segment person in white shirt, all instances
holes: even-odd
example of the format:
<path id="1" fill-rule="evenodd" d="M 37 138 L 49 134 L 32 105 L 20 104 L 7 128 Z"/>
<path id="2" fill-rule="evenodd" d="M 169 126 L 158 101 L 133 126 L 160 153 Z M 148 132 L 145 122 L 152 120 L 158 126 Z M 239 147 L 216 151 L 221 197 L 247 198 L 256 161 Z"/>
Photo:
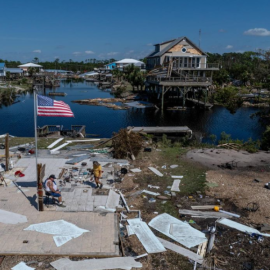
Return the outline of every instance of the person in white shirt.
<path id="1" fill-rule="evenodd" d="M 57 197 L 58 199 L 59 204 L 57 204 L 61 207 L 66 207 L 63 203 L 61 192 L 62 191 L 58 190 L 55 180 L 56 179 L 55 175 L 50 175 L 48 179 L 45 182 L 45 190 L 50 193 L 53 197 Z"/>

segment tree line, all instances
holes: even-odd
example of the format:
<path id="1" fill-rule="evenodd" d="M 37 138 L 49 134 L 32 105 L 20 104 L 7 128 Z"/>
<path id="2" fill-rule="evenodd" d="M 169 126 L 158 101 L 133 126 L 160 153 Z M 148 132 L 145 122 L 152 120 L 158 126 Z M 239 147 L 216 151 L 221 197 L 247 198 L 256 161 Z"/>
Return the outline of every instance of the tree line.
<path id="1" fill-rule="evenodd" d="M 220 85 L 228 83 L 232 81 L 239 81 L 238 85 L 253 86 L 257 88 L 263 88 L 270 89 L 270 50 L 259 50 L 256 52 L 250 51 L 239 53 L 234 52 L 221 54 L 215 53 L 208 53 L 208 63 L 220 63 L 220 69 L 218 72 L 214 72 L 213 76 L 213 80 L 215 84 Z"/>

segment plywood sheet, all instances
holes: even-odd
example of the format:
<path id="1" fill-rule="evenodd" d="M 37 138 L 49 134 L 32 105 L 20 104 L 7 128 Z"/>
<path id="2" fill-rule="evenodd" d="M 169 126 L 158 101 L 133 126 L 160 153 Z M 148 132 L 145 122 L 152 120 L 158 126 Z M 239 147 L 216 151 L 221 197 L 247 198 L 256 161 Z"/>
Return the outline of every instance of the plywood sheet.
<path id="1" fill-rule="evenodd" d="M 204 263 L 203 262 L 203 257 L 191 251 L 180 246 L 174 244 L 170 242 L 158 237 L 159 241 L 163 244 L 164 247 L 173 251 L 186 257 L 187 257 L 192 260 L 200 264 Z"/>

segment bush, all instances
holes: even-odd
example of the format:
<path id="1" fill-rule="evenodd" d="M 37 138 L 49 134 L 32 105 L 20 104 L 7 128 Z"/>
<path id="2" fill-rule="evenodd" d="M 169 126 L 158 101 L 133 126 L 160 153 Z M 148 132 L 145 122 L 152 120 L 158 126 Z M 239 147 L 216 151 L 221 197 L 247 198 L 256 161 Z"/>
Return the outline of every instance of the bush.
<path id="1" fill-rule="evenodd" d="M 139 153 L 143 146 L 143 139 L 139 133 L 131 132 L 133 131 L 129 132 L 125 129 L 121 129 L 118 133 L 114 133 L 114 136 L 118 135 L 112 141 L 112 145 L 114 149 L 114 157 L 118 159 L 125 158 L 130 155 L 130 158 L 132 154 L 136 157 Z"/>
<path id="2" fill-rule="evenodd" d="M 126 87 L 125 86 L 121 86 L 117 88 L 113 93 L 116 98 L 120 98 L 122 94 L 126 91 Z"/>
<path id="3" fill-rule="evenodd" d="M 262 139 L 261 148 L 264 150 L 268 150 L 266 151 L 270 150 L 270 126 L 267 126 L 265 132 L 264 131 Z"/>

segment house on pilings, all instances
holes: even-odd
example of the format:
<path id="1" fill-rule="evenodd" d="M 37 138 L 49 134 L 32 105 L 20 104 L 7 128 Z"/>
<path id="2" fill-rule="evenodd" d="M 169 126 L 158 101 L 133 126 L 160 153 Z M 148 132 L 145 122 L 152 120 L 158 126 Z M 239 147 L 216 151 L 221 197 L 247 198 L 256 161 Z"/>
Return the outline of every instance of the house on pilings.
<path id="1" fill-rule="evenodd" d="M 161 98 L 161 107 L 164 108 L 164 100 L 166 101 L 172 98 L 175 100 L 182 100 L 183 108 L 185 106 L 186 99 L 200 106 L 211 107 L 211 104 L 207 103 L 207 99 L 209 88 L 212 84 L 212 79 L 213 71 L 219 70 L 219 64 L 207 63 L 207 54 L 186 37 L 181 37 L 179 38 L 156 44 L 154 52 L 147 56 L 147 60 L 146 69 L 149 71 L 146 79 L 146 87 L 148 92 L 158 98 Z M 204 101 L 200 100 L 201 96 L 204 96 Z"/>

